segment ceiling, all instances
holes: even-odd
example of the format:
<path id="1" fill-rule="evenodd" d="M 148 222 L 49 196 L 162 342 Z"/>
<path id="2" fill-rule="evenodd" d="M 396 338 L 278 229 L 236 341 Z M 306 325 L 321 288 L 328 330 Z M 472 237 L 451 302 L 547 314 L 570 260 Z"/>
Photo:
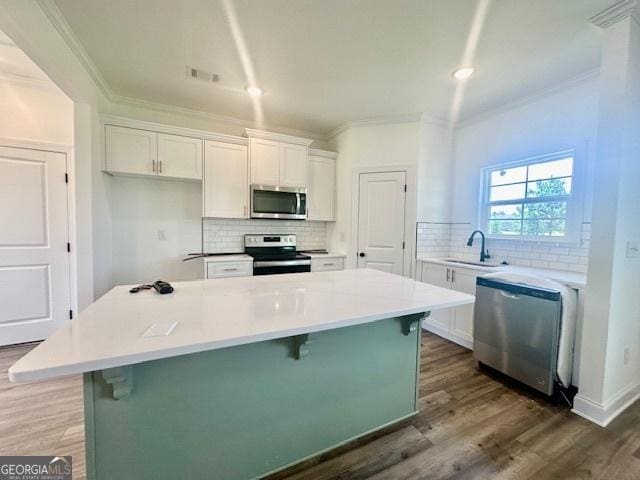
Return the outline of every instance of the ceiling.
<path id="1" fill-rule="evenodd" d="M 460 120 L 562 82 L 599 67 L 600 33 L 587 19 L 613 3 L 608 0 L 350 0 L 53 0 L 110 89 L 116 95 L 254 121 L 263 119 L 266 124 L 311 131 L 324 134 L 347 122 L 376 117 L 403 115 L 423 112 L 444 120 Z M 215 84 L 187 79 L 186 65 L 219 74 L 221 80 Z M 460 88 L 450 73 L 462 63 L 474 64 L 477 73 Z M 252 79 L 264 90 L 257 109 L 243 89 Z"/>

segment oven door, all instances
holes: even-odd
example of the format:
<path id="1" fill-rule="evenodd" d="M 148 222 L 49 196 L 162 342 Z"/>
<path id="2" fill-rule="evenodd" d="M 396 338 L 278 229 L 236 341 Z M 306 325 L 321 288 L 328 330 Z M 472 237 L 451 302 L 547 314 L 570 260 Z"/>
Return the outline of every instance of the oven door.
<path id="1" fill-rule="evenodd" d="M 310 259 L 303 260 L 281 260 L 265 261 L 255 260 L 253 264 L 253 275 L 265 275 L 289 273 L 310 272 Z"/>
<path id="2" fill-rule="evenodd" d="M 276 187 L 260 185 L 251 185 L 251 218 L 258 218 L 287 219 L 301 220 L 305 220 L 307 208 L 306 201 L 306 188 L 280 187 Z"/>

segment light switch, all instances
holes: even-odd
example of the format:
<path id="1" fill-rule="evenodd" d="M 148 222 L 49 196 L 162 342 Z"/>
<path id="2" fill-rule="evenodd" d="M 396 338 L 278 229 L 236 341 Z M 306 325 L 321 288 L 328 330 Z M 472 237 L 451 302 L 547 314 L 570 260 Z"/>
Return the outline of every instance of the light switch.
<path id="1" fill-rule="evenodd" d="M 167 239 L 165 230 L 159 229 L 157 232 L 157 237 L 159 241 L 166 241 Z"/>
<path id="2" fill-rule="evenodd" d="M 629 241 L 627 242 L 626 253 L 626 258 L 637 258 L 640 254 L 640 243 L 637 241 Z"/>

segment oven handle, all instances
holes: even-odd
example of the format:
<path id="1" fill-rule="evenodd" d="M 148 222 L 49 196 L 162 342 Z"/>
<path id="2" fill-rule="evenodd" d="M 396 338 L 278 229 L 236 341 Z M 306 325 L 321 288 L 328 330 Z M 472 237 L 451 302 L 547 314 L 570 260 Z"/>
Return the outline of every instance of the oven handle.
<path id="1" fill-rule="evenodd" d="M 254 268 L 267 267 L 305 266 L 311 264 L 310 258 L 306 260 L 293 260 L 271 261 L 254 261 L 253 265 Z"/>

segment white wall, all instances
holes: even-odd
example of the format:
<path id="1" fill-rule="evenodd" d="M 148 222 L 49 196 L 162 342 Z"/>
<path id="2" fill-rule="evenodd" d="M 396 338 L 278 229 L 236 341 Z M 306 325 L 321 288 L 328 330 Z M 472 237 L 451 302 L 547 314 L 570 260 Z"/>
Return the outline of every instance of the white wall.
<path id="1" fill-rule="evenodd" d="M 553 94 L 537 98 L 465 124 L 456 129 L 454 141 L 454 169 L 451 193 L 452 221 L 458 223 L 468 223 L 476 227 L 478 219 L 480 178 L 481 167 L 574 148 L 585 166 L 589 185 L 593 184 L 593 173 L 597 128 L 598 98 L 598 80 L 593 78 L 577 85 L 561 89 Z M 586 200 L 583 218 L 588 222 L 591 217 L 591 206 L 592 188 L 588 188 L 585 194 Z"/>
<path id="2" fill-rule="evenodd" d="M 351 205 L 352 199 L 352 186 L 353 172 L 355 168 L 364 167 L 403 165 L 412 165 L 417 166 L 420 147 L 420 122 L 349 127 L 334 139 L 336 149 L 339 153 L 337 164 L 337 197 L 336 222 L 330 225 L 328 233 L 329 245 L 332 250 L 345 252 L 349 254 L 347 258 L 347 265 L 351 267 L 355 257 L 350 252 L 350 244 L 352 237 L 358 233 L 351 231 L 352 211 Z M 416 222 L 414 217 L 411 222 Z"/>
<path id="3" fill-rule="evenodd" d="M 73 102 L 52 84 L 48 86 L 31 83 L 21 83 L 13 81 L 0 81 L 0 137 L 46 142 L 70 146 L 74 144 L 73 117 Z"/>
<path id="4" fill-rule="evenodd" d="M 201 227 L 202 197 L 202 183 L 165 180 L 150 178 L 111 177 L 111 206 L 113 218 L 113 267 L 112 276 L 114 284 L 148 283 L 160 279 L 172 281 L 202 278 L 203 268 L 201 261 L 181 262 L 184 254 L 201 251 L 202 240 Z M 158 230 L 164 232 L 164 240 L 158 237 Z"/>

